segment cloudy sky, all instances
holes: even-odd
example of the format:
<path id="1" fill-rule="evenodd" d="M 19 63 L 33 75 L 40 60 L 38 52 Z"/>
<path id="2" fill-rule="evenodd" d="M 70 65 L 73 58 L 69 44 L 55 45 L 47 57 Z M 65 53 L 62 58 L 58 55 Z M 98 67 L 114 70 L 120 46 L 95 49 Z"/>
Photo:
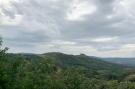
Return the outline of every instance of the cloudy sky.
<path id="1" fill-rule="evenodd" d="M 3 38 L 4 42 L 4 46 L 6 46 L 10 48 L 9 52 L 16 52 L 36 53 L 57 52 L 62 52 L 70 54 L 77 54 L 84 53 L 88 55 L 103 57 L 135 57 L 135 4 L 135 0 L 0 0 L 0 34 Z"/>

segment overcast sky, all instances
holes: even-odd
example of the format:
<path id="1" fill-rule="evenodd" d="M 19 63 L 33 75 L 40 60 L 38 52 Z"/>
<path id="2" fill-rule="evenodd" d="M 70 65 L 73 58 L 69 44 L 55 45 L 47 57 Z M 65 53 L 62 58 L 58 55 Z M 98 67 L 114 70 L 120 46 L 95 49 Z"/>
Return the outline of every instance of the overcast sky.
<path id="1" fill-rule="evenodd" d="M 103 57 L 135 57 L 135 4 L 135 0 L 0 0 L 0 34 L 3 38 L 4 42 L 4 46 L 6 46 L 10 48 L 9 52 L 16 52 L 36 53 L 57 52 L 62 52 L 70 54 L 77 54 L 84 53 L 88 55 Z"/>

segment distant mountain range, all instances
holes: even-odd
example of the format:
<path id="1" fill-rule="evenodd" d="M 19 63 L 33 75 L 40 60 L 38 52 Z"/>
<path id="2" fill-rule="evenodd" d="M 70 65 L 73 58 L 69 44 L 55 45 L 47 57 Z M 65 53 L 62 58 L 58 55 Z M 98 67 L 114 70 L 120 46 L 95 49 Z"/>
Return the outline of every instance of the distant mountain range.
<path id="1" fill-rule="evenodd" d="M 108 61 L 107 62 L 119 64 L 131 66 L 135 66 L 135 58 L 100 58 L 104 61 Z"/>
<path id="2" fill-rule="evenodd" d="M 52 52 L 48 53 L 40 54 L 24 53 L 20 53 L 20 55 L 26 57 L 26 58 L 31 60 L 35 60 L 39 61 L 37 60 L 42 59 L 48 57 L 49 57 L 55 60 L 55 62 L 59 64 L 59 65 L 64 67 L 65 66 L 70 66 L 79 65 L 77 66 L 81 65 L 80 66 L 84 65 L 88 67 L 93 66 L 92 68 L 95 67 L 103 68 L 103 67 L 107 68 L 108 66 L 108 68 L 113 66 L 114 64 L 117 67 L 122 65 L 129 66 L 135 66 L 135 58 L 111 58 L 107 57 L 109 58 L 103 58 L 92 56 L 88 56 L 84 54 L 76 55 L 70 55 L 58 52 Z M 13 58 L 13 56 L 14 55 L 15 58 L 15 55 L 18 55 L 16 54 L 11 54 L 10 53 L 10 57 L 12 55 Z"/>

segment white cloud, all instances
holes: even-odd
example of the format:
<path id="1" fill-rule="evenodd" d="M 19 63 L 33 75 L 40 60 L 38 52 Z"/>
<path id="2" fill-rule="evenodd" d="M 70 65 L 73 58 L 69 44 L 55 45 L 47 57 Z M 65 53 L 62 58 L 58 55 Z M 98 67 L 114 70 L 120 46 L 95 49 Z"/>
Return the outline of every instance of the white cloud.
<path id="1" fill-rule="evenodd" d="M 102 37 L 94 39 L 90 40 L 92 41 L 95 42 L 106 42 L 115 41 L 119 38 L 117 37 Z"/>
<path id="2" fill-rule="evenodd" d="M 115 14 L 119 16 L 119 15 L 125 18 L 131 19 L 135 19 L 134 15 L 135 17 L 135 9 L 134 11 L 135 5 L 135 0 L 119 0 L 115 3 L 117 3 L 115 7 L 114 8 Z"/>
<path id="3" fill-rule="evenodd" d="M 124 8 L 126 12 L 127 10 L 127 14 L 128 12 L 130 16 L 135 16 L 135 9 L 134 11 L 135 5 L 135 0 L 129 0 L 131 1 L 127 0 L 123 0 L 119 3 L 124 7 L 123 10 Z"/>
<path id="4" fill-rule="evenodd" d="M 0 16 L 1 22 L 0 20 L 0 25 L 19 25 L 21 22 L 23 18 L 23 16 L 21 15 L 17 15 L 17 14 L 13 17 L 15 18 L 11 18 L 8 16 L 4 15 Z"/>
<path id="5" fill-rule="evenodd" d="M 124 48 L 129 48 L 133 50 L 135 50 L 135 44 L 127 44 L 121 47 Z"/>
<path id="6" fill-rule="evenodd" d="M 0 0 L 0 6 L 8 6 L 12 3 L 9 3 L 13 0 Z"/>
<path id="7" fill-rule="evenodd" d="M 55 40 L 51 42 L 51 44 L 58 45 L 75 45 L 77 43 L 68 41 L 57 40 Z"/>
<path id="8" fill-rule="evenodd" d="M 18 25 L 20 22 L 21 24 L 21 22 L 23 18 L 23 16 L 16 13 L 16 10 L 15 12 L 13 5 L 11 4 L 17 0 L 0 0 L 0 25 Z M 9 13 L 10 12 L 11 12 L 15 14 L 11 17 L 5 13 L 5 11 Z"/>
<path id="9" fill-rule="evenodd" d="M 70 7 L 68 12 L 67 13 L 66 19 L 69 20 L 73 21 L 78 20 L 83 20 L 85 15 L 89 15 L 93 14 L 96 10 L 96 6 L 93 4 L 88 2 L 88 1 L 74 0 L 72 1 L 74 2 L 70 5 L 72 6 Z"/>

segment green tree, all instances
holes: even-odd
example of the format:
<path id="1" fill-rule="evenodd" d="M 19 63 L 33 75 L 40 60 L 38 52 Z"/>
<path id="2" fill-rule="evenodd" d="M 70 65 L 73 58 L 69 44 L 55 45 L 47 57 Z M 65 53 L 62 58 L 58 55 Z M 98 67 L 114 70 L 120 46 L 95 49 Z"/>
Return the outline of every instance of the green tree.
<path id="1" fill-rule="evenodd" d="M 9 66 L 7 65 L 9 65 L 6 60 L 5 57 L 6 53 L 5 53 L 8 49 L 9 48 L 2 49 L 2 39 L 0 36 L 0 89 L 7 89 L 7 87 L 9 87 L 11 79 L 12 78 L 8 75 L 10 74 L 9 71 Z"/>
<path id="2" fill-rule="evenodd" d="M 5 52 L 9 49 L 7 47 L 3 49 L 2 48 L 2 41 L 3 43 L 1 36 L 0 39 L 0 60 L 2 60 L 4 58 L 5 54 Z"/>
<path id="3" fill-rule="evenodd" d="M 121 82 L 118 87 L 118 89 L 135 89 L 135 83 L 133 83 L 126 81 L 128 82 Z"/>

